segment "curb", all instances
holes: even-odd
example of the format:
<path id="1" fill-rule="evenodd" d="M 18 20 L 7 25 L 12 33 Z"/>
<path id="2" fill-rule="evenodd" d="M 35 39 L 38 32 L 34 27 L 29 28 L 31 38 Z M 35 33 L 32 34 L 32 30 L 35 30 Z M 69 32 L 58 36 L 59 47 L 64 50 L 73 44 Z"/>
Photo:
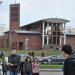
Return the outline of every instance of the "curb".
<path id="1" fill-rule="evenodd" d="M 40 69 L 40 71 L 51 72 L 63 72 L 63 70 L 61 69 Z"/>

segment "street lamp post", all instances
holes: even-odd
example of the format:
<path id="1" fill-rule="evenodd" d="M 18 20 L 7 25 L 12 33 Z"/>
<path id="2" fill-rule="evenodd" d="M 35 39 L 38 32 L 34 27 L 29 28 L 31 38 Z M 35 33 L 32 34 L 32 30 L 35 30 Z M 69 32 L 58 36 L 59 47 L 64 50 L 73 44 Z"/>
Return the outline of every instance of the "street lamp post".
<path id="1" fill-rule="evenodd" d="M 28 45 L 28 38 L 25 39 L 25 44 L 26 48 L 24 49 L 26 49 L 26 53 L 27 53 Z"/>

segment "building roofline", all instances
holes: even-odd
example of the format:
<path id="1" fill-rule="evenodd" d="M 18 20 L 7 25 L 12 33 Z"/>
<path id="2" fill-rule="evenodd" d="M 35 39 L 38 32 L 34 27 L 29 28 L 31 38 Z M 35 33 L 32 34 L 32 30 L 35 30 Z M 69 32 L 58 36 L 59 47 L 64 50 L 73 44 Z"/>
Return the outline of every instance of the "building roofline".
<path id="1" fill-rule="evenodd" d="M 3 33 L 5 33 L 5 34 L 10 32 L 11 31 L 7 31 Z"/>
<path id="2" fill-rule="evenodd" d="M 38 22 L 42 22 L 42 20 L 40 20 L 33 22 L 22 26 L 19 28 L 22 28 L 26 26 L 31 25 Z"/>
<path id="3" fill-rule="evenodd" d="M 25 27 L 25 26 L 33 24 L 39 22 L 43 22 L 44 20 L 44 22 L 57 23 L 66 23 L 71 22 L 69 20 L 58 18 L 45 18 L 47 19 L 43 19 L 30 23 L 23 26 L 21 26 L 21 28 Z"/>
<path id="4" fill-rule="evenodd" d="M 15 30 L 13 31 L 19 34 L 42 34 L 40 32 L 36 31 L 31 31 L 19 30 Z"/>
<path id="5" fill-rule="evenodd" d="M 65 19 L 59 18 L 46 18 L 48 19 L 43 19 L 43 21 L 55 23 L 67 23 L 71 21 Z"/>

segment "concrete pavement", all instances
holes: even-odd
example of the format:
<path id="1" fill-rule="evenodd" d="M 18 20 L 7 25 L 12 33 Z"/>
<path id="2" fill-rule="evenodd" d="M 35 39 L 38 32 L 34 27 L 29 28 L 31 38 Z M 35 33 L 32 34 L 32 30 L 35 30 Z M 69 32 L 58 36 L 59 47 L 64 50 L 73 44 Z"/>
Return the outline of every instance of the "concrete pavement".
<path id="1" fill-rule="evenodd" d="M 47 71 L 52 72 L 63 72 L 63 69 L 40 69 L 40 71 L 44 71 L 47 72 L 45 71 L 49 72 Z"/>
<path id="2" fill-rule="evenodd" d="M 63 72 L 49 72 L 45 71 L 47 72 L 40 72 L 40 75 L 63 75 Z"/>
<path id="3" fill-rule="evenodd" d="M 40 69 L 40 75 L 63 75 L 63 73 L 62 69 Z M 1 73 L 0 75 L 2 75 Z M 19 73 L 18 75 L 20 75 Z M 9 74 L 8 73 L 8 75 L 9 75 Z"/>

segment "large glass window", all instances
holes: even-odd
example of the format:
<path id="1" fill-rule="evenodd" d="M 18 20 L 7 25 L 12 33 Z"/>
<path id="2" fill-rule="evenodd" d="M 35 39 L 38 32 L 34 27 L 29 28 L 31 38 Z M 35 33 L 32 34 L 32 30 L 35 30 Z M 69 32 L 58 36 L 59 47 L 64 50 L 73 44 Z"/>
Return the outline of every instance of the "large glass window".
<path id="1" fill-rule="evenodd" d="M 49 44 L 52 44 L 52 36 L 49 36 Z"/>
<path id="2" fill-rule="evenodd" d="M 56 44 L 56 36 L 53 36 L 53 44 Z"/>
<path id="3" fill-rule="evenodd" d="M 62 32 L 57 32 L 57 35 L 60 35 L 61 33 Z"/>
<path id="4" fill-rule="evenodd" d="M 61 43 L 60 42 L 60 37 L 57 37 L 57 44 Z"/>
<path id="5" fill-rule="evenodd" d="M 47 34 L 45 30 L 44 32 L 45 36 Z"/>
<path id="6" fill-rule="evenodd" d="M 56 32 L 54 30 L 53 35 L 56 35 Z"/>
<path id="7" fill-rule="evenodd" d="M 47 36 L 44 36 L 44 44 L 47 44 Z"/>
<path id="8" fill-rule="evenodd" d="M 57 25 L 57 29 L 59 32 L 59 22 Z"/>
<path id="9" fill-rule="evenodd" d="M 47 24 L 47 22 L 43 23 L 45 24 L 44 27 L 45 31 L 46 30 Z"/>

